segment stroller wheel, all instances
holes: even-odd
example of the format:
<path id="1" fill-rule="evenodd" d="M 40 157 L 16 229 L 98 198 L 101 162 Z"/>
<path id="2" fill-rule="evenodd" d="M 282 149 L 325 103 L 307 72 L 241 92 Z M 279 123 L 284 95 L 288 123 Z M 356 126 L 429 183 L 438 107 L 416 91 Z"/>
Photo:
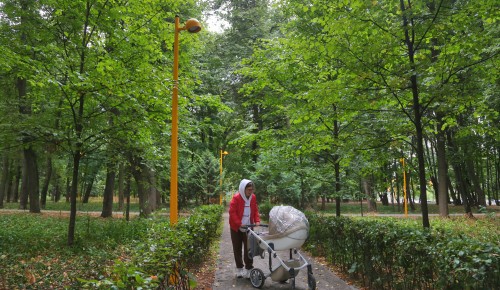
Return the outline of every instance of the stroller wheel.
<path id="1" fill-rule="evenodd" d="M 264 286 L 265 278 L 263 271 L 257 268 L 253 268 L 250 273 L 250 280 L 253 287 L 258 288 L 262 288 L 263 284 Z"/>
<path id="2" fill-rule="evenodd" d="M 315 290 L 316 288 L 316 281 L 313 275 L 312 274 L 308 274 L 308 290 Z"/>

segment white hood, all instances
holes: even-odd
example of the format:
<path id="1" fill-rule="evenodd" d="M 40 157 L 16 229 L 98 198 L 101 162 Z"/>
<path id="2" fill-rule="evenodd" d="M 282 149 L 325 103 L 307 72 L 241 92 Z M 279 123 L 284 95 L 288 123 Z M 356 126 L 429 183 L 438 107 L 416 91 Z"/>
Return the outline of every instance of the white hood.
<path id="1" fill-rule="evenodd" d="M 247 203 L 251 200 L 252 196 L 249 197 L 251 198 L 247 198 L 245 195 L 245 188 L 248 183 L 252 182 L 253 181 L 246 179 L 242 179 L 239 186 L 239 193 L 245 202 L 246 203 Z"/>

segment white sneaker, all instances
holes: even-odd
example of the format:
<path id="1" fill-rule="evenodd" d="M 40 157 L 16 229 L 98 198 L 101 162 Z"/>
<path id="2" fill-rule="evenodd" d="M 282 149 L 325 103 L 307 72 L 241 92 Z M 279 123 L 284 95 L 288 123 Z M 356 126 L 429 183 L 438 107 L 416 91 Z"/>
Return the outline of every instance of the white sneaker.
<path id="1" fill-rule="evenodd" d="M 242 269 L 244 270 L 243 275 L 243 277 L 249 279 L 250 277 L 250 275 L 251 269 Z"/>
<path id="2" fill-rule="evenodd" d="M 236 268 L 236 274 L 237 278 L 242 278 L 244 275 L 245 269 L 243 268 Z"/>

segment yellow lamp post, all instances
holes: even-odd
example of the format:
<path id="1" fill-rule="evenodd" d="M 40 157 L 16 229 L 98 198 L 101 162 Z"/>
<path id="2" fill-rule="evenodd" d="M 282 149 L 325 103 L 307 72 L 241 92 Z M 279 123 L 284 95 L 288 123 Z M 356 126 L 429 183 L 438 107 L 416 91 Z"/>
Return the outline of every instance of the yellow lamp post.
<path id="1" fill-rule="evenodd" d="M 223 192 L 222 187 L 223 181 L 222 177 L 223 169 L 223 156 L 230 154 L 226 151 L 223 151 L 221 148 L 220 153 L 220 185 L 221 189 L 220 198 L 220 205 L 222 205 L 223 199 Z"/>
<path id="2" fill-rule="evenodd" d="M 408 211 L 407 194 L 406 176 L 405 159 L 406 158 L 401 158 L 402 165 L 403 169 L 403 181 L 404 199 L 404 207 L 405 217 L 409 216 L 408 215 Z"/>
<path id="3" fill-rule="evenodd" d="M 186 30 L 191 33 L 198 33 L 201 29 L 201 24 L 195 19 L 190 19 L 186 21 L 184 27 L 180 27 L 180 23 L 179 16 L 175 16 L 174 46 L 173 80 L 172 101 L 172 116 L 171 149 L 171 161 L 170 168 L 171 166 L 170 187 L 170 224 L 173 225 L 177 223 L 178 217 L 178 74 L 179 52 L 179 31 Z"/>

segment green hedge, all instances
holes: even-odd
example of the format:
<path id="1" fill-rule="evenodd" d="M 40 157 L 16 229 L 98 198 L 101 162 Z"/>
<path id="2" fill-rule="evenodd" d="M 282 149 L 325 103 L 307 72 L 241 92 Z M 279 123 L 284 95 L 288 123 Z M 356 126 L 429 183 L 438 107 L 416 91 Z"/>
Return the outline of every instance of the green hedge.
<path id="1" fill-rule="evenodd" d="M 361 281 L 368 289 L 496 289 L 500 283 L 500 249 L 498 239 L 479 239 L 442 227 L 435 228 L 431 230 L 424 230 L 418 223 L 386 218 L 378 219 L 338 217 L 327 217 L 311 213 L 306 213 L 311 226 L 310 235 L 305 247 L 315 255 L 322 255 L 331 263 L 339 267 Z"/>
<path id="2" fill-rule="evenodd" d="M 175 227 L 171 227 L 168 221 L 152 220 L 147 232 L 139 240 L 136 247 L 130 250 L 131 258 L 127 260 L 122 259 L 115 262 L 111 275 L 101 280 L 81 280 L 83 288 L 102 289 L 188 289 L 195 285 L 194 277 L 188 271 L 189 267 L 198 264 L 208 251 L 212 241 L 218 239 L 220 234 L 220 223 L 224 207 L 217 205 L 198 207 L 192 211 L 189 217 L 181 219 Z"/>
<path id="3" fill-rule="evenodd" d="M 271 210 L 275 205 L 274 205 L 268 201 L 267 201 L 260 203 L 258 208 L 260 216 L 262 219 L 266 220 L 269 218 L 269 214 Z"/>

